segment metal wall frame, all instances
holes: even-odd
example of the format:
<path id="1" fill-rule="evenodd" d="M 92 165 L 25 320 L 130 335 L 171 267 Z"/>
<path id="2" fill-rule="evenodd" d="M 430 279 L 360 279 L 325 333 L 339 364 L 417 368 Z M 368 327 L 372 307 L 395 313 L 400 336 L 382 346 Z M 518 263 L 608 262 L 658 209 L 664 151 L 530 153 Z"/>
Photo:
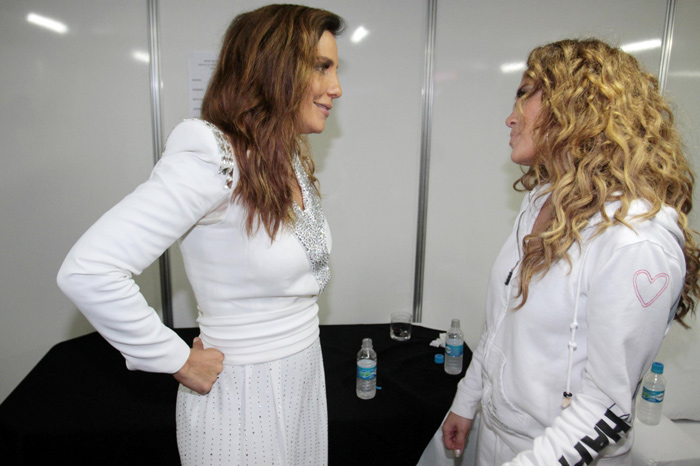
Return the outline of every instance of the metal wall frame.
<path id="1" fill-rule="evenodd" d="M 161 86 L 160 63 L 160 54 L 158 0 L 148 0 L 148 14 L 150 69 L 150 81 L 153 151 L 154 164 L 158 162 L 162 156 L 163 146 L 162 141 L 163 137 L 161 117 L 161 101 L 160 96 Z M 159 259 L 159 265 L 162 313 L 164 324 L 170 328 L 174 326 L 170 272 L 169 250 L 166 250 Z"/>
<path id="2" fill-rule="evenodd" d="M 666 14 L 664 32 L 664 36 L 662 40 L 662 51 L 659 72 L 659 89 L 662 95 L 664 95 L 666 87 L 667 77 L 672 48 L 673 38 L 673 33 L 675 20 L 676 2 L 675 0 L 668 0 Z"/>
<path id="3" fill-rule="evenodd" d="M 434 59 L 437 13 L 437 0 L 427 0 L 426 34 L 425 41 L 425 59 L 423 95 L 421 146 L 419 181 L 419 198 L 418 207 L 414 280 L 413 322 L 422 322 L 422 306 L 425 262 L 425 252 L 428 206 L 429 176 L 432 123 L 432 114 L 434 91 Z"/>

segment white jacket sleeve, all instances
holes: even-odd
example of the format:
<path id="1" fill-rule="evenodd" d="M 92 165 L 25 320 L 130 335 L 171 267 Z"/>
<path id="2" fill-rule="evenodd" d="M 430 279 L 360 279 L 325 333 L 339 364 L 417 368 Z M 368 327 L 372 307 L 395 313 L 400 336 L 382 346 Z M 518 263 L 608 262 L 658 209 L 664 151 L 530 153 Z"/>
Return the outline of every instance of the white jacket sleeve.
<path id="1" fill-rule="evenodd" d="M 661 345 L 667 326 L 669 314 L 683 286 L 685 266 L 677 261 L 677 252 L 671 253 L 656 243 L 642 241 L 617 250 L 605 257 L 601 254 L 591 260 L 591 268 L 585 275 L 582 289 L 587 290 L 586 319 L 588 334 L 586 339 L 587 357 L 581 389 L 574 396 L 569 407 L 563 410 L 543 435 L 535 438 L 532 450 L 520 453 L 509 465 L 560 465 L 589 464 L 606 446 L 622 441 L 631 427 L 634 397 L 639 383 L 645 372 L 649 368 Z"/>
<path id="2" fill-rule="evenodd" d="M 230 196 L 231 192 L 226 186 L 225 175 L 219 174 L 221 156 L 217 142 L 211 130 L 202 121 L 190 120 L 178 125 L 171 133 L 163 156 L 152 172 L 150 178 L 101 217 L 79 240 L 69 252 L 58 274 L 57 281 L 60 288 L 84 314 L 97 331 L 124 356 L 128 369 L 167 373 L 175 373 L 184 365 L 190 355 L 189 345 L 163 324 L 154 310 L 149 306 L 131 276 L 139 274 L 194 225 L 207 213 Z"/>

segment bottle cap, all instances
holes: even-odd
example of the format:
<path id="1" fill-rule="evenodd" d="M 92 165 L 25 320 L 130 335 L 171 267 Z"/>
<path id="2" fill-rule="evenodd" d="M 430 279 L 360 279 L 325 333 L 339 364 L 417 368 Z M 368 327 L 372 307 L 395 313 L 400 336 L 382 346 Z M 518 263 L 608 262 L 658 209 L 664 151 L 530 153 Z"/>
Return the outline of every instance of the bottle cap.
<path id="1" fill-rule="evenodd" d="M 435 354 L 434 358 L 434 362 L 437 364 L 443 364 L 444 362 L 444 355 L 442 354 Z"/>
<path id="2" fill-rule="evenodd" d="M 372 342 L 371 338 L 364 338 L 362 342 L 362 348 L 373 348 Z"/>
<path id="3" fill-rule="evenodd" d="M 458 319 L 452 319 L 451 323 L 451 327 L 460 327 L 460 320 Z"/>
<path id="4" fill-rule="evenodd" d="M 651 372 L 659 374 L 663 374 L 664 367 L 663 363 L 657 362 L 652 363 Z"/>

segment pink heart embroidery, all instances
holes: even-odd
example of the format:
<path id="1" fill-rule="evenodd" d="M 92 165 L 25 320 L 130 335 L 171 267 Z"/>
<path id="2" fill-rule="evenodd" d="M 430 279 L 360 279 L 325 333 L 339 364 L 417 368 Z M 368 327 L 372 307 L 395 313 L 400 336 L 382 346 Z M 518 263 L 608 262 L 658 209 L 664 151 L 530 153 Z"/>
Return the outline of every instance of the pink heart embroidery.
<path id="1" fill-rule="evenodd" d="M 669 277 L 666 273 L 661 273 L 652 278 L 649 272 L 645 270 L 639 270 L 634 275 L 633 282 L 636 295 L 640 302 L 645 307 L 647 307 L 654 303 L 665 290 L 668 286 L 669 282 Z"/>

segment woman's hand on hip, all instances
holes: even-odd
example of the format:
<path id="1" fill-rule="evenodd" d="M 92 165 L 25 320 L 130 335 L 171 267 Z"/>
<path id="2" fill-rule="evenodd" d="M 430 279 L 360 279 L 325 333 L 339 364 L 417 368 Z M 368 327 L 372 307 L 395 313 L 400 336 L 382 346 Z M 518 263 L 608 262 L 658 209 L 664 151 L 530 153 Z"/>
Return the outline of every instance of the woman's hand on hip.
<path id="1" fill-rule="evenodd" d="M 203 344 L 200 338 L 195 338 L 193 344 L 188 360 L 182 368 L 173 375 L 178 382 L 196 392 L 203 395 L 209 393 L 218 376 L 223 371 L 223 365 L 224 355 L 219 350 L 212 348 L 204 349 Z"/>
<path id="2" fill-rule="evenodd" d="M 450 411 L 444 423 L 442 428 L 444 445 L 447 449 L 455 451 L 455 455 L 459 457 L 465 448 L 467 438 L 472 425 L 472 419 L 465 418 Z"/>

